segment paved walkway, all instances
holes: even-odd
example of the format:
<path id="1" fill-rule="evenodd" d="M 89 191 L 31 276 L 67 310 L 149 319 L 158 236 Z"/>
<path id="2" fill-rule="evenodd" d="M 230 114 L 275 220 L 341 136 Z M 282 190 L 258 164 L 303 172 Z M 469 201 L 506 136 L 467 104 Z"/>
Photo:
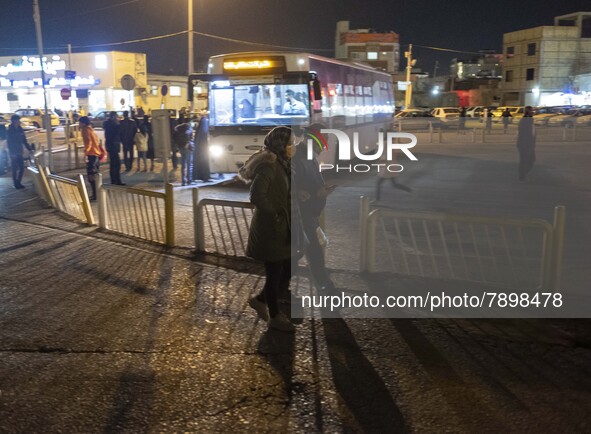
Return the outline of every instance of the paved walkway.
<path id="1" fill-rule="evenodd" d="M 266 331 L 245 302 L 262 285 L 259 269 L 247 266 L 221 268 L 196 261 L 190 250 L 181 248 L 171 250 L 111 235 L 75 223 L 42 206 L 29 187 L 23 191 L 13 190 L 5 176 L 0 181 L 0 432 L 429 432 L 491 433 L 586 432 L 591 430 L 591 350 L 575 346 L 573 334 L 576 323 L 563 321 L 339 319 L 304 320 L 294 336 Z M 336 281 L 345 283 L 351 274 L 337 272 Z"/>

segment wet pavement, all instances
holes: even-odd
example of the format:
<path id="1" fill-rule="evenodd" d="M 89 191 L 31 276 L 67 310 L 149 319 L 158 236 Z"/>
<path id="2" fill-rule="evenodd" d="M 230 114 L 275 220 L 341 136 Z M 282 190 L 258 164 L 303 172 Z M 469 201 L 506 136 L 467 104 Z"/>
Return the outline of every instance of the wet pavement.
<path id="1" fill-rule="evenodd" d="M 0 177 L 0 432 L 429 432 L 490 433 L 587 432 L 591 430 L 591 350 L 578 345 L 575 332 L 580 323 L 566 320 L 340 319 L 304 319 L 294 335 L 268 331 L 247 305 L 247 298 L 262 287 L 261 268 L 246 261 L 229 261 L 218 267 L 216 257 L 195 255 L 189 244 L 170 249 L 86 227 L 45 207 L 32 191 L 30 180 L 25 191 L 13 190 L 7 177 Z M 341 229 L 330 233 L 334 281 L 343 287 L 358 276 L 354 268 L 342 266 L 358 256 L 339 247 L 350 234 Z M 350 185 L 344 179 L 329 218 L 352 218 L 360 191 L 372 191 L 372 179 Z M 424 203 L 431 184 L 409 171 L 406 182 L 422 193 L 402 199 L 398 193 L 386 192 L 387 200 L 398 200 L 402 207 Z M 228 195 L 245 195 L 245 189 L 230 188 Z M 190 188 L 178 188 L 178 199 L 190 194 Z M 500 163 L 494 166 L 501 174 L 510 169 Z M 468 208 L 474 203 L 468 200 L 457 205 Z M 576 188 L 586 194 L 586 187 L 575 182 Z M 579 179 L 571 172 L 563 177 Z"/>

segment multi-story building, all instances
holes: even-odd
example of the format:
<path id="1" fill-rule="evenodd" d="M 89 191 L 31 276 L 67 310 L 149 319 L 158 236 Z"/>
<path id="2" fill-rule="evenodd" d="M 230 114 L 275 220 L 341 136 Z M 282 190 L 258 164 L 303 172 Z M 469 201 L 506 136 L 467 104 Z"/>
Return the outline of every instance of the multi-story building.
<path id="1" fill-rule="evenodd" d="M 359 29 L 353 30 L 349 28 L 349 21 L 339 21 L 337 24 L 335 44 L 335 55 L 336 59 L 363 62 L 390 73 L 397 73 L 399 65 L 399 36 L 396 32 L 378 33 L 368 29 Z"/>
<path id="2" fill-rule="evenodd" d="M 548 105 L 585 104 L 591 94 L 584 94 L 575 85 L 575 76 L 591 72 L 591 12 L 579 12 L 554 18 L 554 26 L 543 26 L 506 33 L 503 38 L 503 50 L 505 57 L 502 85 L 502 103 L 508 105 Z"/>
<path id="3" fill-rule="evenodd" d="M 451 60 L 450 71 L 456 80 L 462 80 L 483 78 L 487 79 L 500 77 L 502 73 L 502 65 L 503 57 L 501 54 L 497 54 L 495 50 L 480 50 L 481 55 L 476 55 L 466 59 L 461 59 L 455 58 Z"/>

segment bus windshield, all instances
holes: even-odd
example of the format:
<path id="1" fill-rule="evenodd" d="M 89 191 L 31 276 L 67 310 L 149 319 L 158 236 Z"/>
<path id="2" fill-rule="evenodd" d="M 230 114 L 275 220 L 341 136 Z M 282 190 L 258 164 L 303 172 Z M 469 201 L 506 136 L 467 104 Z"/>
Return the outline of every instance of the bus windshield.
<path id="1" fill-rule="evenodd" d="M 210 126 L 225 126 L 244 125 L 263 126 L 282 125 L 289 124 L 291 118 L 308 118 L 310 111 L 308 88 L 307 84 L 231 84 L 227 82 L 212 82 L 210 86 Z"/>

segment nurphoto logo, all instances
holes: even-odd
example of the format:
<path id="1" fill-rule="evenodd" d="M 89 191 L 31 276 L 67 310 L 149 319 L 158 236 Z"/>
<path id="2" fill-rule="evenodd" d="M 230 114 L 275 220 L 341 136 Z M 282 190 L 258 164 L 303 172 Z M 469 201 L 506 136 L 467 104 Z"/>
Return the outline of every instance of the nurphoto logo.
<path id="1" fill-rule="evenodd" d="M 336 152 L 335 161 L 343 162 L 352 159 L 351 148 L 353 151 L 354 157 L 363 161 L 381 161 L 376 163 L 338 164 L 319 163 L 319 172 L 332 170 L 339 172 L 352 172 L 363 173 L 374 171 L 402 172 L 404 168 L 401 164 L 395 163 L 394 151 L 400 151 L 412 161 L 418 161 L 417 157 L 409 150 L 417 144 L 417 138 L 413 134 L 401 132 L 378 132 L 377 148 L 374 153 L 365 154 L 360 151 L 358 131 L 353 133 L 353 147 L 347 133 L 337 129 L 321 129 L 320 132 L 310 130 L 305 133 L 308 137 L 307 144 L 307 158 L 311 161 L 314 157 L 314 145 L 321 151 L 329 149 L 328 141 L 323 134 L 333 134 L 336 138 L 338 145 Z"/>

